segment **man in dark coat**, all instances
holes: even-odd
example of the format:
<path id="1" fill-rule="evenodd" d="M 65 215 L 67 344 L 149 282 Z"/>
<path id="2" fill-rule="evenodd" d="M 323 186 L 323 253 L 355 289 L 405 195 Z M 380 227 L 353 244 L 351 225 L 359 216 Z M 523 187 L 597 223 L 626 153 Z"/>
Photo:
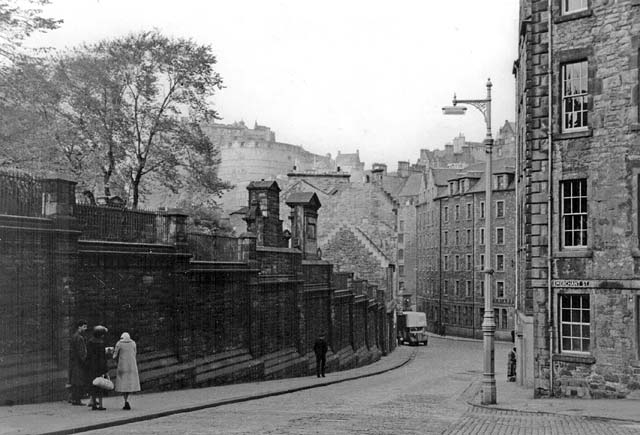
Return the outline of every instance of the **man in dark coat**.
<path id="1" fill-rule="evenodd" d="M 83 320 L 79 320 L 76 324 L 76 329 L 70 340 L 69 363 L 70 403 L 74 405 L 82 405 L 81 399 L 85 393 L 87 384 L 86 367 L 87 348 L 83 334 L 87 329 L 88 325 L 87 321 Z"/>
<path id="2" fill-rule="evenodd" d="M 328 350 L 328 346 L 325 338 L 325 334 L 321 334 L 315 342 L 314 347 L 314 351 L 316 358 L 316 369 L 317 377 L 325 377 L 326 355 Z"/>
<path id="3" fill-rule="evenodd" d="M 509 383 L 510 382 L 515 382 L 516 378 L 516 366 L 517 360 L 516 347 L 512 347 L 514 348 L 509 352 L 508 359 L 508 371 L 507 375 Z"/>

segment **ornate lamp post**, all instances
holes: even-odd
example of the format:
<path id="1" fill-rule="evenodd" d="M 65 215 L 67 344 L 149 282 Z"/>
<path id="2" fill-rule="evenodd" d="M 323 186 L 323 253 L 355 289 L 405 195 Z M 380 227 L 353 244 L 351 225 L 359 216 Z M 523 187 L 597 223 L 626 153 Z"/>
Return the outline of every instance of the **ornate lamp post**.
<path id="1" fill-rule="evenodd" d="M 466 100 L 458 99 L 454 93 L 453 106 L 442 107 L 443 113 L 447 115 L 464 115 L 467 107 L 459 107 L 458 104 L 465 104 L 473 106 L 483 114 L 486 124 L 486 136 L 484 142 L 487 159 L 485 167 L 485 252 L 484 309 L 484 315 L 482 324 L 484 352 L 484 371 L 482 385 L 482 395 L 481 400 L 482 404 L 496 404 L 495 363 L 495 334 L 496 326 L 494 318 L 492 276 L 494 271 L 492 267 L 492 221 L 493 217 L 492 198 L 492 156 L 493 140 L 491 132 L 491 89 L 492 85 L 490 79 L 487 82 L 487 95 L 485 99 Z"/>

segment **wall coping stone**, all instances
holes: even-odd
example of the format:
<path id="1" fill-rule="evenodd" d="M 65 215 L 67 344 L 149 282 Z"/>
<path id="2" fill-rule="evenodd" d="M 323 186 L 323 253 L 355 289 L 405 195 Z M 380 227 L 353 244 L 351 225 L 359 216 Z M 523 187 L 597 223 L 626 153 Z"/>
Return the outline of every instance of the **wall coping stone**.
<path id="1" fill-rule="evenodd" d="M 303 254 L 300 250 L 295 248 L 273 247 L 258 246 L 256 249 L 257 252 L 267 252 L 280 253 L 299 254 Z"/>
<path id="2" fill-rule="evenodd" d="M 308 265 L 312 266 L 315 265 L 324 266 L 330 265 L 334 264 L 326 260 L 302 260 L 302 265 Z"/>
<path id="3" fill-rule="evenodd" d="M 173 253 L 163 252 L 141 251 L 125 251 L 103 250 L 91 250 L 79 249 L 78 252 L 85 254 L 115 254 L 123 255 L 121 254 L 132 255 L 162 256 L 169 257 L 169 256 L 176 257 L 191 257 L 191 253 Z"/>
<path id="4" fill-rule="evenodd" d="M 152 248 L 155 247 L 161 247 L 165 248 L 167 247 L 174 248 L 175 246 L 171 244 L 157 243 L 149 243 L 127 242 L 116 241 L 98 240 L 82 240 L 78 242 L 81 244 L 92 245 L 90 244 L 105 246 L 130 246 L 139 248 L 144 247 Z"/>

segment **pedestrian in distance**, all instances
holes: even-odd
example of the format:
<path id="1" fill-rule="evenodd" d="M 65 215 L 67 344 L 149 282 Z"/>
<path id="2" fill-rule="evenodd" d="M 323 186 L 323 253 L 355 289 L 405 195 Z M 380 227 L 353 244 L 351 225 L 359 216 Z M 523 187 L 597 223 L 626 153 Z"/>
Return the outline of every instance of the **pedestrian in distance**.
<path id="1" fill-rule="evenodd" d="M 514 348 L 509 352 L 508 359 L 508 370 L 507 377 L 509 382 L 515 382 L 516 378 L 516 364 L 517 360 L 516 347 L 512 347 Z"/>
<path id="2" fill-rule="evenodd" d="M 325 377 L 326 356 L 328 349 L 328 345 L 326 341 L 325 334 L 322 332 L 315 342 L 314 347 L 314 351 L 316 358 L 316 371 L 317 377 Z"/>
<path id="3" fill-rule="evenodd" d="M 135 341 L 131 339 L 128 333 L 124 332 L 115 346 L 113 354 L 113 358 L 117 361 L 117 371 L 115 385 L 115 391 L 122 393 L 124 401 L 123 410 L 130 410 L 131 408 L 128 400 L 130 393 L 141 391 L 136 358 L 137 349 Z"/>
<path id="4" fill-rule="evenodd" d="M 107 358 L 104 339 L 108 330 L 106 327 L 98 325 L 93 328 L 93 337 L 87 342 L 87 367 L 89 384 L 97 377 L 106 377 L 108 373 L 107 362 Z M 103 398 L 104 390 L 91 384 L 90 388 L 91 398 L 91 406 L 92 410 L 106 410 L 103 406 Z"/>
<path id="5" fill-rule="evenodd" d="M 69 358 L 69 373 L 68 373 L 70 388 L 70 397 L 69 402 L 73 405 L 83 405 L 81 400 L 86 392 L 87 381 L 86 368 L 87 349 L 85 340 L 83 333 L 88 329 L 88 324 L 86 320 L 78 320 L 76 323 L 76 329 L 70 339 Z"/>

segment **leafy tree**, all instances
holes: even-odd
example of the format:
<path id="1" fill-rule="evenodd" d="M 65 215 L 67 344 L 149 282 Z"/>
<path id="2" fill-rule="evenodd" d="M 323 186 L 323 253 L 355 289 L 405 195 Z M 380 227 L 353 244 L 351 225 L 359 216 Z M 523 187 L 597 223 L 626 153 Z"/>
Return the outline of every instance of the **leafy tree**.
<path id="1" fill-rule="evenodd" d="M 85 47 L 59 62 L 57 77 L 71 78 L 62 88 L 75 95 L 66 100 L 68 109 L 65 117 L 69 122 L 85 132 L 86 139 L 97 144 L 93 149 L 101 149 L 103 174 L 110 177 L 115 172 L 123 181 L 132 201 L 132 206 L 137 207 L 145 187 L 143 180 L 169 188 L 174 193 L 184 189 L 196 189 L 208 194 L 218 194 L 230 186 L 217 178 L 216 169 L 219 163 L 218 151 L 200 128 L 201 123 L 217 118 L 217 113 L 210 108 L 210 100 L 216 90 L 222 88 L 222 79 L 213 68 L 216 62 L 210 46 L 197 44 L 188 39 L 166 37 L 156 30 L 134 34 Z M 68 69 L 72 66 L 74 71 L 86 69 L 84 73 L 69 74 Z M 95 125 L 99 125 L 100 133 L 87 131 Z M 88 102 L 85 95 L 93 95 Z"/>
<path id="2" fill-rule="evenodd" d="M 7 61 L 14 61 L 18 54 L 24 40 L 35 32 L 52 30 L 58 28 L 62 20 L 41 17 L 42 10 L 41 7 L 50 3 L 49 0 L 0 0 L 0 60 Z"/>
<path id="3" fill-rule="evenodd" d="M 154 30 L 78 47 L 51 58 L 45 66 L 33 61 L 15 66 L 15 75 L 1 85 L 10 90 L 6 95 L 13 95 L 12 102 L 24 112 L 31 112 L 31 125 L 44 127 L 44 136 L 51 140 L 39 150 L 51 147 L 60 161 L 89 189 L 102 183 L 105 195 L 109 195 L 112 186 L 128 194 L 134 207 L 138 206 L 141 196 L 161 186 L 183 196 L 215 196 L 231 186 L 218 178 L 219 152 L 199 126 L 204 122 L 217 118 L 217 113 L 210 106 L 210 101 L 216 90 L 222 88 L 222 79 L 213 67 L 217 61 L 209 46 L 196 44 L 193 40 L 169 38 Z M 28 160 L 28 153 L 21 149 L 19 153 Z"/>

